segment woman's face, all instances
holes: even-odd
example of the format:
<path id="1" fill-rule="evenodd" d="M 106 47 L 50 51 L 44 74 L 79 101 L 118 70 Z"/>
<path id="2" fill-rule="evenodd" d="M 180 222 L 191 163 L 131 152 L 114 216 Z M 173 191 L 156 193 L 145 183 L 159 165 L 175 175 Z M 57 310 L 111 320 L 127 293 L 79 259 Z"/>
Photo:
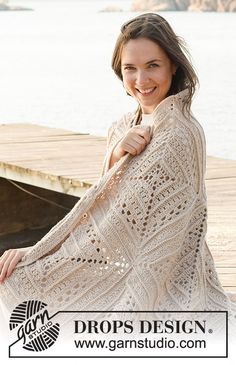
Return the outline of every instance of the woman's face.
<path id="1" fill-rule="evenodd" d="M 121 59 L 121 70 L 123 78 L 123 84 L 127 92 L 137 100 L 141 107 L 143 113 L 147 114 L 152 113 L 155 108 L 166 96 L 170 88 L 173 75 L 176 70 L 176 66 L 172 64 L 172 63 L 163 49 L 152 41 L 146 38 L 136 38 L 128 41 L 123 48 Z"/>

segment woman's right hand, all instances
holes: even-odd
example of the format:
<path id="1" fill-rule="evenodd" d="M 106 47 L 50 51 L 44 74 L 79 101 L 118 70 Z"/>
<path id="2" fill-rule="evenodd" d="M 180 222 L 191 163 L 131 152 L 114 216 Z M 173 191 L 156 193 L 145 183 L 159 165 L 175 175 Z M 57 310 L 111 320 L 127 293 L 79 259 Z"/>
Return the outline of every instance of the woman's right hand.
<path id="1" fill-rule="evenodd" d="M 24 248 L 18 249 L 12 249 L 6 250 L 0 258 L 0 283 L 2 283 L 5 279 L 11 275 L 16 266 L 21 260 L 28 250 L 30 248 L 28 247 Z"/>
<path id="2" fill-rule="evenodd" d="M 130 128 L 125 135 L 120 141 L 115 148 L 113 152 L 110 167 L 112 167 L 115 162 L 119 161 L 121 157 L 122 157 L 127 153 L 129 153 L 134 156 L 138 155 L 144 150 L 151 139 L 151 130 L 150 126 L 135 126 L 131 128 Z"/>

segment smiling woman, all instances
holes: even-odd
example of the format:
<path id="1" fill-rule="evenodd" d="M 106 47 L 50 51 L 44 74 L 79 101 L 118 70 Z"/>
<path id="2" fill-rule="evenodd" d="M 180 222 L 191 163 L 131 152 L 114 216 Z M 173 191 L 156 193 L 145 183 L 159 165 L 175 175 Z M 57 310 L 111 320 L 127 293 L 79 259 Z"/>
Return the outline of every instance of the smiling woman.
<path id="1" fill-rule="evenodd" d="M 229 311 L 229 317 L 232 321 L 235 305 L 223 289 L 217 275 L 212 257 L 205 239 L 207 228 L 207 202 L 205 186 L 205 137 L 201 126 L 192 114 L 190 108 L 197 81 L 197 77 L 180 41 L 163 17 L 150 13 L 138 16 L 122 27 L 113 53 L 112 66 L 128 94 L 134 97 L 138 103 L 137 110 L 127 114 L 120 120 L 112 124 L 108 132 L 107 149 L 101 177 L 96 185 L 92 186 L 68 214 L 38 243 L 24 252 L 17 250 L 9 250 L 0 258 L 1 302 L 10 310 L 21 301 L 36 299 L 47 303 L 50 311 L 76 310 L 119 311 Z"/>

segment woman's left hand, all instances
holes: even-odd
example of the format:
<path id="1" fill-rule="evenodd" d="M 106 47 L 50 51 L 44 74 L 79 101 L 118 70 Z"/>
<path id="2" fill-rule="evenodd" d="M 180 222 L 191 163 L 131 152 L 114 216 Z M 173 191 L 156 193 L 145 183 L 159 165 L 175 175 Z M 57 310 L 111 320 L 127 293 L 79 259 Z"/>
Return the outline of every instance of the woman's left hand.
<path id="1" fill-rule="evenodd" d="M 16 249 L 12 249 L 6 250 L 0 258 L 0 283 L 2 283 L 5 279 L 5 278 L 10 276 L 18 263 L 26 253 L 29 248 L 30 247 L 25 247 L 27 248 Z"/>

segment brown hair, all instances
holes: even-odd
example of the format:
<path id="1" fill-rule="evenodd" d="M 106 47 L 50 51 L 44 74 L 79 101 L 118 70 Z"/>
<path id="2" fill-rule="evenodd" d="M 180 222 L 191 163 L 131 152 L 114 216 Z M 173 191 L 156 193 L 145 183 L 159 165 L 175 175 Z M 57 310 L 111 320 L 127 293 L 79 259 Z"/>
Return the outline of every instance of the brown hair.
<path id="1" fill-rule="evenodd" d="M 174 32 L 171 27 L 165 19 L 156 13 L 145 13 L 136 17 L 122 25 L 120 34 L 116 43 L 112 58 L 112 68 L 117 76 L 122 82 L 121 57 L 124 45 L 131 39 L 146 38 L 156 43 L 164 50 L 171 61 L 177 68 L 175 75 L 173 75 L 172 82 L 167 96 L 175 94 L 187 88 L 189 92 L 185 99 L 183 101 L 183 112 L 186 110 L 189 114 L 193 95 L 199 80 L 190 61 L 190 56 L 183 39 L 177 36 Z M 138 114 L 140 115 L 140 109 Z"/>

